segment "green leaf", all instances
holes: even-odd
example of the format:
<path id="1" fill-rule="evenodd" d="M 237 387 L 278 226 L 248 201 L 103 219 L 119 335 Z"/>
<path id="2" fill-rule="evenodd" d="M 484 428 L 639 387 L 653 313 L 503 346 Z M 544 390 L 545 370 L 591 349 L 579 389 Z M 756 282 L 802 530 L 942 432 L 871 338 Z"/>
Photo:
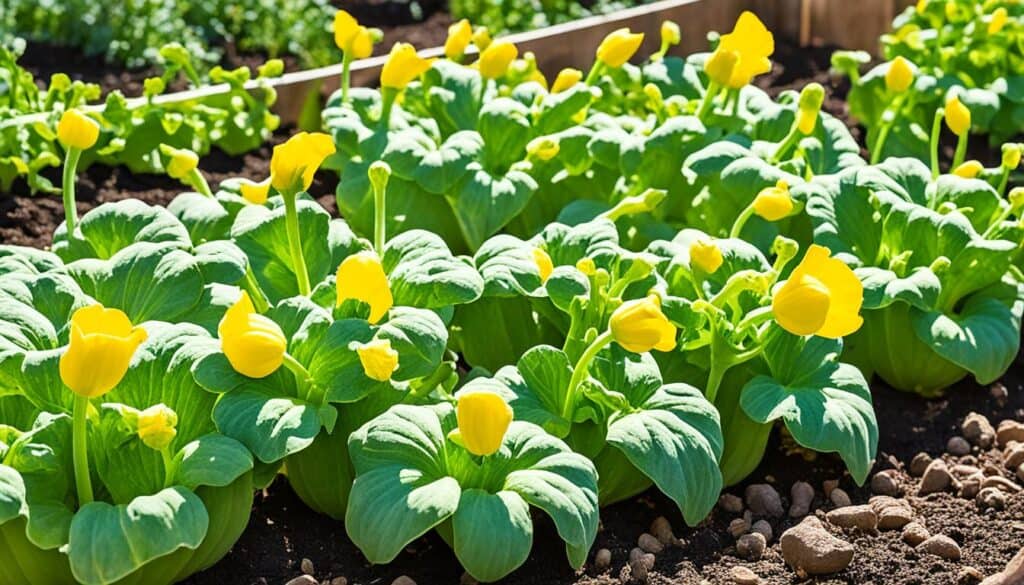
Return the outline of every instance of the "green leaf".
<path id="1" fill-rule="evenodd" d="M 67 552 L 74 577 L 85 585 L 106 585 L 117 581 L 149 562 L 182 548 L 195 549 L 201 544 L 207 532 L 209 517 L 203 503 L 195 494 L 181 487 L 171 487 L 151 496 L 140 496 L 127 505 L 114 506 L 100 502 L 93 502 L 82 507 L 75 516 L 72 524 Z"/>
<path id="2" fill-rule="evenodd" d="M 444 241 L 435 234 L 420 230 L 412 230 L 394 237 L 387 242 L 382 260 L 385 271 L 389 276 L 393 296 L 396 305 L 432 309 L 438 309 L 475 300 L 482 294 L 484 286 L 482 278 L 472 265 L 452 255 Z"/>
<path id="3" fill-rule="evenodd" d="M 393 379 L 403 381 L 430 375 L 437 369 L 443 359 L 448 340 L 447 328 L 439 316 L 431 311 L 409 307 L 395 307 L 390 311 L 387 321 L 381 324 L 376 334 L 377 338 L 389 340 L 393 349 L 399 353 L 399 366 L 393 375 Z"/>
<path id="4" fill-rule="evenodd" d="M 213 411 L 213 418 L 220 432 L 244 444 L 256 458 L 265 463 L 275 462 L 308 446 L 328 421 L 323 420 L 326 410 L 295 397 L 281 396 L 277 390 L 257 381 L 252 381 L 246 388 L 228 392 L 221 397 Z"/>
<path id="5" fill-rule="evenodd" d="M 929 310 L 937 302 L 941 288 L 940 280 L 929 267 L 920 267 L 913 269 L 909 275 L 901 278 L 892 271 L 874 267 L 865 267 L 854 270 L 864 287 L 864 309 L 868 310 L 884 308 L 897 301 L 901 301 L 923 310 Z"/>
<path id="6" fill-rule="evenodd" d="M 18 517 L 27 517 L 29 511 L 26 499 L 26 489 L 20 474 L 14 469 L 6 465 L 0 465 L 0 525 Z"/>
<path id="7" fill-rule="evenodd" d="M 56 269 L 63 265 L 62 260 L 53 253 L 33 248 L 5 245 L 0 245 L 0 275 L 17 274 L 33 275 Z"/>
<path id="8" fill-rule="evenodd" d="M 186 250 L 191 248 L 192 243 L 186 228 L 175 216 L 162 207 L 151 206 L 136 199 L 127 199 L 103 204 L 82 216 L 75 235 L 69 238 L 64 224 L 54 236 L 54 251 L 67 262 L 83 258 L 109 259 L 117 253 L 133 244 L 141 242 L 170 244 L 174 247 Z"/>
<path id="9" fill-rule="evenodd" d="M 515 491 L 500 491 L 494 495 L 479 489 L 468 489 L 463 492 L 457 509 L 451 520 L 454 538 L 453 548 L 457 557 L 468 573 L 481 582 L 493 582 L 505 577 L 528 559 L 533 541 L 533 527 L 528 504 Z"/>
<path id="10" fill-rule="evenodd" d="M 567 355 L 553 346 L 541 345 L 528 350 L 520 359 L 516 367 L 505 367 L 498 371 L 493 381 L 483 378 L 472 380 L 466 385 L 466 389 L 488 387 L 502 394 L 513 408 L 516 419 L 531 422 L 558 436 L 566 436 L 572 423 L 561 416 L 564 400 L 572 373 L 572 366 Z"/>
<path id="11" fill-rule="evenodd" d="M 209 434 L 201 437 L 185 445 L 175 456 L 176 472 L 174 478 L 174 482 L 193 490 L 201 486 L 224 487 L 229 485 L 245 473 L 253 469 L 253 458 L 247 449 L 239 442 L 227 437 L 215 434 Z"/>
<path id="12" fill-rule="evenodd" d="M 538 186 L 535 180 L 523 171 L 513 169 L 503 174 L 493 173 L 478 163 L 471 163 L 463 180 L 448 193 L 448 198 L 454 210 L 461 230 L 470 249 L 477 250 L 486 238 L 497 232 L 512 220 L 526 205 Z"/>

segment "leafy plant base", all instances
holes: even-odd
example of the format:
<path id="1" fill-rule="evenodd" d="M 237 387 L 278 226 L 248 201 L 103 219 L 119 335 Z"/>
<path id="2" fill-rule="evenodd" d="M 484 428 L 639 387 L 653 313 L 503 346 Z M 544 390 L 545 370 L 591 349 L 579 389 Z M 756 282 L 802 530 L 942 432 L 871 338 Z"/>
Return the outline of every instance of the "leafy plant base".
<path id="1" fill-rule="evenodd" d="M 341 427 L 341 420 L 334 433 L 321 432 L 309 447 L 287 458 L 285 475 L 296 494 L 305 504 L 318 513 L 326 515 L 336 520 L 343 521 L 354 476 L 346 444 L 349 432 Z"/>
<path id="2" fill-rule="evenodd" d="M 653 482 L 630 462 L 620 450 L 607 445 L 594 460 L 599 476 L 598 483 L 599 505 L 602 507 L 622 501 L 642 493 L 652 486 Z"/>

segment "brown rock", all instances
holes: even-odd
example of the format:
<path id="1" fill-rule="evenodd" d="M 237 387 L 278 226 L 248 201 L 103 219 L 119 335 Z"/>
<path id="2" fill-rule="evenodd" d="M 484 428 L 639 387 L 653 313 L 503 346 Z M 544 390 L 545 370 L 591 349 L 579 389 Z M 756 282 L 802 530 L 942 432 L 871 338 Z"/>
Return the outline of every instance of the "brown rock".
<path id="1" fill-rule="evenodd" d="M 849 506 L 852 504 L 851 498 L 843 488 L 834 488 L 829 496 L 832 503 L 838 508 Z"/>
<path id="2" fill-rule="evenodd" d="M 303 558 L 300 563 L 300 568 L 303 573 L 307 575 L 315 575 L 315 569 L 313 564 L 311 560 L 307 558 Z"/>
<path id="3" fill-rule="evenodd" d="M 679 541 L 675 536 L 671 525 L 665 516 L 658 516 L 652 523 L 650 529 L 650 533 L 654 535 L 662 545 L 667 547 L 676 545 Z"/>
<path id="4" fill-rule="evenodd" d="M 896 470 L 889 470 L 880 471 L 872 477 L 871 484 L 872 491 L 876 494 L 892 496 L 900 496 L 902 491 L 899 485 Z"/>
<path id="5" fill-rule="evenodd" d="M 964 420 L 961 426 L 963 436 L 971 443 L 977 445 L 983 449 L 987 449 L 991 447 L 995 440 L 996 435 L 995 430 L 989 420 L 984 416 L 975 412 L 971 412 Z"/>
<path id="6" fill-rule="evenodd" d="M 791 488 L 791 499 L 792 503 L 789 510 L 789 516 L 794 518 L 804 516 L 808 514 L 814 497 L 814 489 L 808 482 L 798 481 L 793 484 Z"/>
<path id="7" fill-rule="evenodd" d="M 885 507 L 878 516 L 878 528 L 881 530 L 894 530 L 902 528 L 912 521 L 914 513 L 908 503 L 906 506 L 896 505 Z"/>
<path id="8" fill-rule="evenodd" d="M 1016 473 L 1015 473 L 1019 481 L 1024 482 L 1024 463 L 1023 463 L 1017 468 Z"/>
<path id="9" fill-rule="evenodd" d="M 329 585 L 348 585 L 348 581 L 346 577 L 342 576 L 332 578 Z"/>
<path id="10" fill-rule="evenodd" d="M 917 522 L 911 522 L 904 527 L 902 533 L 902 538 L 904 541 L 912 546 L 917 546 L 931 537 L 930 532 L 921 524 Z"/>
<path id="11" fill-rule="evenodd" d="M 736 546 L 738 555 L 742 558 L 753 561 L 761 558 L 767 546 L 767 542 L 764 536 L 756 531 L 742 536 L 738 539 Z"/>
<path id="12" fill-rule="evenodd" d="M 997 488 L 991 487 L 980 489 L 975 499 L 976 503 L 982 510 L 993 509 L 1004 509 L 1006 502 L 1006 496 L 1004 492 Z"/>
<path id="13" fill-rule="evenodd" d="M 921 477 L 929 464 L 931 463 L 932 459 L 927 453 L 919 452 L 912 460 L 909 467 L 910 474 L 915 477 Z"/>
<path id="14" fill-rule="evenodd" d="M 784 559 L 795 570 L 814 575 L 832 574 L 843 570 L 850 564 L 854 555 L 854 547 L 849 543 L 830 534 L 816 517 L 808 516 L 799 524 L 784 532 L 780 539 L 781 547 Z"/>
<path id="15" fill-rule="evenodd" d="M 660 553 L 664 550 L 664 546 L 654 535 L 647 533 L 642 533 L 638 539 L 638 547 L 647 553 L 656 554 Z"/>
<path id="16" fill-rule="evenodd" d="M 985 478 L 980 485 L 982 489 L 993 487 L 1009 494 L 1014 494 L 1020 492 L 1022 488 L 1010 480 L 1000 475 L 994 475 Z"/>
<path id="17" fill-rule="evenodd" d="M 984 579 L 984 575 L 977 569 L 968 565 L 962 569 L 958 574 L 957 579 L 957 583 L 962 584 L 979 582 Z"/>
<path id="18" fill-rule="evenodd" d="M 761 583 L 761 579 L 751 570 L 749 568 L 737 565 L 731 568 L 730 572 L 730 576 L 733 582 L 737 585 L 758 585 Z"/>
<path id="19" fill-rule="evenodd" d="M 974 499 L 977 495 L 979 493 L 984 476 L 979 473 L 963 480 L 959 487 L 959 497 L 966 499 Z"/>
<path id="20" fill-rule="evenodd" d="M 977 466 L 959 464 L 952 467 L 950 470 L 954 476 L 962 478 L 981 473 L 981 471 Z"/>
<path id="21" fill-rule="evenodd" d="M 460 585 L 479 585 L 479 581 L 467 572 L 464 572 L 460 577 Z"/>
<path id="22" fill-rule="evenodd" d="M 766 521 L 762 519 L 754 523 L 751 527 L 751 532 L 761 534 L 767 542 L 771 542 L 773 535 L 773 530 L 770 524 Z"/>
<path id="23" fill-rule="evenodd" d="M 997 441 L 1000 446 L 1007 446 L 1011 441 L 1024 442 L 1024 423 L 1008 419 L 1000 422 L 996 431 L 996 435 Z"/>
<path id="24" fill-rule="evenodd" d="M 733 494 L 725 493 L 719 497 L 719 506 L 725 511 L 730 513 L 739 514 L 743 512 L 744 508 L 743 500 L 739 497 Z"/>
<path id="25" fill-rule="evenodd" d="M 821 483 L 826 497 L 830 497 L 832 491 L 839 486 L 839 480 L 833 479 L 829 480 L 825 480 Z"/>
<path id="26" fill-rule="evenodd" d="M 405 575 L 403 575 L 398 577 L 393 581 L 391 585 L 416 585 L 416 582 L 411 578 Z"/>
<path id="27" fill-rule="evenodd" d="M 744 518 L 736 518 L 731 521 L 728 527 L 728 531 L 734 538 L 738 538 L 749 531 L 751 527 L 750 522 Z"/>
<path id="28" fill-rule="evenodd" d="M 1003 453 L 1003 462 L 1006 467 L 1012 470 L 1016 468 L 1024 462 L 1024 443 L 1013 442 L 1007 446 Z"/>
<path id="29" fill-rule="evenodd" d="M 992 463 L 986 463 L 982 469 L 983 475 L 988 476 L 1002 476 L 1002 469 L 998 466 Z"/>
<path id="30" fill-rule="evenodd" d="M 940 459 L 935 459 L 927 468 L 922 478 L 919 490 L 919 495 L 925 495 L 946 490 L 950 485 L 953 479 L 944 461 Z"/>
<path id="31" fill-rule="evenodd" d="M 318 581 L 310 575 L 304 574 L 300 576 L 292 579 L 285 584 L 287 585 L 319 585 Z"/>
<path id="32" fill-rule="evenodd" d="M 603 572 L 609 569 L 611 565 L 612 555 L 611 551 L 605 547 L 596 552 L 594 560 L 594 569 L 598 572 Z"/>
<path id="33" fill-rule="evenodd" d="M 1004 403 L 1008 397 L 1008 391 L 1006 387 L 1001 383 L 994 383 L 990 388 L 990 396 L 994 399 L 1000 404 Z"/>
<path id="34" fill-rule="evenodd" d="M 746 487 L 745 498 L 747 506 L 753 513 L 762 516 L 774 518 L 781 517 L 784 513 L 780 496 L 773 486 L 766 484 L 753 484 Z"/>
<path id="35" fill-rule="evenodd" d="M 961 550 L 959 545 L 952 539 L 944 535 L 939 534 L 930 537 L 916 546 L 916 549 L 925 552 L 950 560 L 959 560 L 961 556 Z"/>
<path id="36" fill-rule="evenodd" d="M 991 576 L 984 580 L 981 585 L 1019 585 L 1024 582 L 1024 547 L 1013 558 L 1001 572 Z"/>
<path id="37" fill-rule="evenodd" d="M 873 531 L 877 526 L 878 518 L 875 512 L 870 505 L 859 505 L 855 506 L 848 506 L 835 509 L 827 513 L 826 518 L 831 524 L 844 528 L 854 528 L 863 531 Z"/>
<path id="38" fill-rule="evenodd" d="M 958 436 L 954 436 L 947 441 L 946 450 L 949 454 L 956 456 L 963 456 L 969 454 L 971 451 L 971 445 L 964 437 Z"/>

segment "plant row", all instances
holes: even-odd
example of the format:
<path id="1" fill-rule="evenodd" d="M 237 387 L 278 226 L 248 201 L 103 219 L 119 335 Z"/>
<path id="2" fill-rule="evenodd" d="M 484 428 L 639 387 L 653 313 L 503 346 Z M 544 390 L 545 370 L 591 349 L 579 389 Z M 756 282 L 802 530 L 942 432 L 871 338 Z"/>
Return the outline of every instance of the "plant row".
<path id="1" fill-rule="evenodd" d="M 630 64 L 643 38 L 624 29 L 606 37 L 589 72 L 566 69 L 549 85 L 529 55 L 462 22 L 452 27 L 444 59 L 423 60 L 410 45 L 397 43 L 382 71 L 380 91 L 342 86 L 323 113 L 325 133 L 300 133 L 275 148 L 266 181 L 228 180 L 212 191 L 198 171 L 196 153 L 164 145 L 167 172 L 191 188 L 163 209 L 132 200 L 105 204 L 77 218 L 73 187 L 77 159 L 97 146 L 98 120 L 70 109 L 54 130 L 65 153 L 65 219 L 50 251 L 0 247 L 0 542 L 19 563 L 0 567 L 0 582 L 169 583 L 202 569 L 223 556 L 246 524 L 252 492 L 282 473 L 309 507 L 339 520 L 371 563 L 389 563 L 419 536 L 436 529 L 474 579 L 496 581 L 526 562 L 534 539 L 531 507 L 551 516 L 573 567 L 583 565 L 596 535 L 601 507 L 656 487 L 676 503 L 686 523 L 697 524 L 710 512 L 723 486 L 739 482 L 755 469 L 777 424 L 803 449 L 839 455 L 858 484 L 867 479 L 879 434 L 868 381 L 874 373 L 896 388 L 932 396 L 968 374 L 984 384 L 1001 376 L 1018 352 L 1024 299 L 1020 252 L 1024 190 L 1007 190 L 999 176 L 941 173 L 910 157 L 867 164 L 843 124 L 821 111 L 824 89 L 816 85 L 772 99 L 749 83 L 769 69 L 774 39 L 755 15 L 746 12 L 709 52 L 682 58 L 666 55 L 680 37 L 673 23 L 663 25 L 661 48 L 640 65 Z M 337 201 L 344 219 L 334 219 L 306 193 L 321 166 L 341 172 Z M 336 20 L 335 39 L 349 59 L 374 37 L 348 14 Z M 1010 145 L 1003 163 L 1007 173 L 1019 164 L 1020 148 Z M 956 133 L 960 122 L 951 108 L 943 120 Z"/>

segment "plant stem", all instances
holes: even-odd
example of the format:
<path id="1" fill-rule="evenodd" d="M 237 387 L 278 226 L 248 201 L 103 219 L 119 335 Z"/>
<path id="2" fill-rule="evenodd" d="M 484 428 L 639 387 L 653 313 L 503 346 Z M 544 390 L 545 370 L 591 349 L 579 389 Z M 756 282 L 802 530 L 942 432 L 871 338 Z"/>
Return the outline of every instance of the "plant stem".
<path id="1" fill-rule="evenodd" d="M 288 369 L 293 375 L 299 388 L 303 398 L 312 402 L 312 397 L 310 394 L 310 389 L 312 378 L 305 366 L 288 353 L 286 352 L 283 357 L 283 361 L 282 365 Z"/>
<path id="2" fill-rule="evenodd" d="M 955 169 L 963 163 L 965 158 L 969 132 L 965 132 L 964 134 L 958 137 L 958 139 L 953 161 L 951 169 Z"/>
<path id="3" fill-rule="evenodd" d="M 299 291 L 302 296 L 309 296 L 311 292 L 310 280 L 303 253 L 297 211 L 297 193 L 281 193 L 284 201 L 286 216 L 286 228 L 293 269 L 295 273 Z"/>
<path id="4" fill-rule="evenodd" d="M 198 169 L 193 169 L 188 178 L 188 183 L 201 194 L 209 198 L 215 198 L 210 187 L 204 176 L 200 173 Z"/>
<path id="5" fill-rule="evenodd" d="M 579 360 L 574 367 L 562 408 L 561 416 L 567 420 L 571 420 L 571 412 L 572 407 L 575 403 L 575 398 L 580 386 L 589 374 L 589 367 L 593 360 L 600 351 L 612 341 L 612 335 L 610 329 L 606 331 L 593 340 L 581 356 Z"/>
<path id="6" fill-rule="evenodd" d="M 389 129 L 390 123 L 391 113 L 399 91 L 393 88 L 383 87 L 381 90 L 382 101 L 383 99 L 381 117 L 379 122 L 384 130 Z"/>
<path id="7" fill-rule="evenodd" d="M 903 96 L 905 94 L 901 94 L 894 99 L 890 107 L 886 108 L 883 112 L 879 132 L 871 151 L 870 164 L 875 165 L 880 159 L 882 150 L 900 109 L 902 108 Z"/>
<path id="8" fill-rule="evenodd" d="M 88 462 L 87 439 L 87 414 L 90 398 L 76 394 L 73 409 L 73 463 L 79 508 L 94 501 Z"/>
<path id="9" fill-rule="evenodd" d="M 783 140 L 779 144 L 773 155 L 769 160 L 769 164 L 776 164 L 781 160 L 783 156 L 787 154 L 798 140 L 801 133 L 800 133 L 798 125 L 798 120 L 795 119 L 789 131 Z"/>
<path id="10" fill-rule="evenodd" d="M 595 61 L 590 70 L 584 82 L 587 85 L 592 85 L 600 75 L 604 68 L 603 62 L 599 61 Z"/>
<path id="11" fill-rule="evenodd" d="M 944 117 L 944 108 L 939 107 L 936 111 L 933 121 L 930 138 L 931 168 L 933 180 L 938 178 L 940 172 L 939 167 L 939 139 L 941 131 L 941 123 Z"/>
<path id="12" fill-rule="evenodd" d="M 244 285 L 245 290 L 249 293 L 251 299 L 257 312 L 264 313 L 270 308 L 270 303 L 257 280 L 250 264 L 246 266 L 246 271 Z"/>
<path id="13" fill-rule="evenodd" d="M 65 158 L 62 179 L 63 204 L 68 237 L 72 237 L 77 226 L 78 221 L 75 197 L 76 170 L 82 151 L 77 148 L 72 147 L 67 150 Z"/>
<path id="14" fill-rule="evenodd" d="M 707 88 L 697 113 L 698 119 L 703 120 L 712 107 L 714 99 L 720 91 L 721 87 L 718 83 L 711 81 Z"/>
<path id="15" fill-rule="evenodd" d="M 165 470 L 165 480 L 164 487 L 166 488 L 171 486 L 175 475 L 174 462 L 168 447 L 165 447 L 160 450 Z"/>
<path id="16" fill-rule="evenodd" d="M 350 69 L 352 60 L 347 51 L 343 54 L 342 71 L 340 83 L 341 89 L 342 105 L 348 105 L 349 101 L 350 77 Z"/>
<path id="17" fill-rule="evenodd" d="M 997 191 L 1001 196 L 1005 196 L 1008 185 L 1008 181 L 1011 173 L 1011 169 L 1004 165 L 1002 168 L 1002 172 L 998 186 Z"/>
<path id="18" fill-rule="evenodd" d="M 386 226 L 387 222 L 386 207 L 386 201 L 387 189 L 386 184 L 382 185 L 374 185 L 374 248 L 378 256 L 382 258 L 384 253 L 384 249 L 386 242 Z"/>
<path id="19" fill-rule="evenodd" d="M 754 213 L 754 202 L 752 200 L 736 219 L 730 231 L 729 238 L 739 238 L 743 228 L 748 220 Z"/>

